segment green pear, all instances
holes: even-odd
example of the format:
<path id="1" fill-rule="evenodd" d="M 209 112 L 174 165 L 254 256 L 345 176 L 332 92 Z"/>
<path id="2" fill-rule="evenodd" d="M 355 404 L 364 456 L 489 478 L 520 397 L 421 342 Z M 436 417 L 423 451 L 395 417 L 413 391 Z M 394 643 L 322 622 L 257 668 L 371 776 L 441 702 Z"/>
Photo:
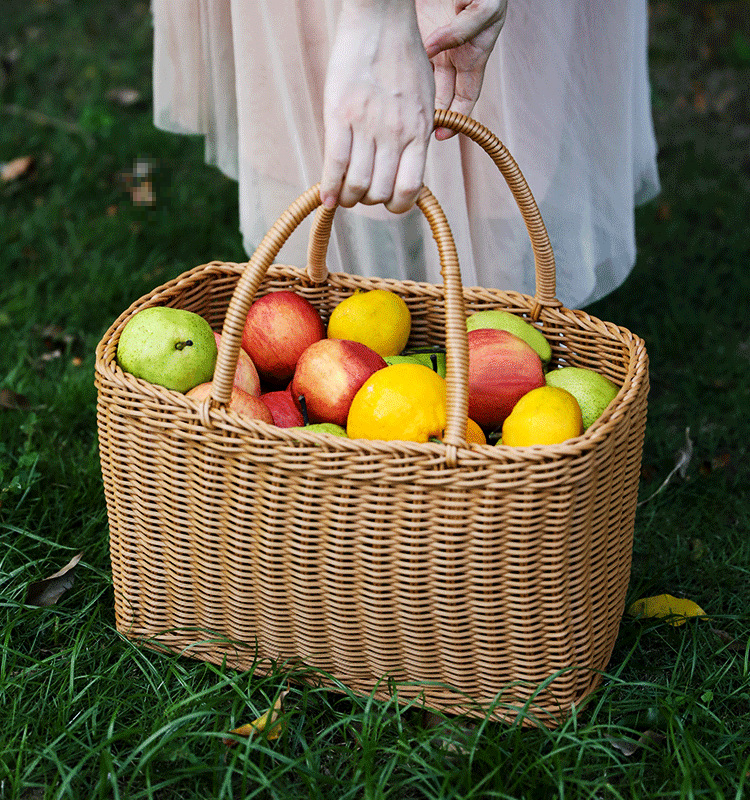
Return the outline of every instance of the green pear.
<path id="1" fill-rule="evenodd" d="M 436 357 L 437 372 L 441 377 L 445 378 L 446 372 L 446 353 L 442 352 L 421 352 L 403 353 L 399 355 L 391 356 L 385 356 L 384 359 L 388 365 L 399 363 L 416 363 L 424 365 L 434 370 L 432 356 Z"/>
<path id="2" fill-rule="evenodd" d="M 214 334 L 208 322 L 198 314 L 177 308 L 165 307 L 150 307 L 137 312 L 126 324 L 120 336 L 117 348 L 117 362 L 123 370 L 151 383 L 184 393 L 198 385 L 212 380 L 218 352 Z"/>
<path id="3" fill-rule="evenodd" d="M 337 436 L 348 437 L 348 435 L 345 428 L 337 424 L 328 422 L 321 423 L 315 423 L 304 426 L 292 426 L 291 429 L 296 429 L 308 431 L 326 433 Z"/>
<path id="4" fill-rule="evenodd" d="M 517 336 L 527 342 L 539 355 L 545 368 L 551 359 L 552 352 L 550 344 L 538 329 L 521 318 L 509 312 L 495 309 L 476 312 L 467 318 L 467 331 L 483 328 L 491 328 L 505 330 Z"/>
<path id="5" fill-rule="evenodd" d="M 619 391 L 619 387 L 604 376 L 590 369 L 575 367 L 562 367 L 548 372 L 545 376 L 545 381 L 547 385 L 565 389 L 574 395 L 581 408 L 584 430 L 588 428 L 603 412 Z"/>

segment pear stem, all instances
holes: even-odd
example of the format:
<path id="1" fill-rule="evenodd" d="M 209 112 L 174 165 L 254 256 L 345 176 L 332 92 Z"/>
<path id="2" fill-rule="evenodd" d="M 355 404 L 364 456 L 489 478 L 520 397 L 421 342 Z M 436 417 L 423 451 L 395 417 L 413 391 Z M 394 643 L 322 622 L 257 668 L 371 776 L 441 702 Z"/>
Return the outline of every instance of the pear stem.
<path id="1" fill-rule="evenodd" d="M 179 351 L 183 350 L 186 346 L 193 346 L 193 344 L 192 340 L 188 340 L 184 341 L 180 341 L 175 344 L 175 348 Z"/>

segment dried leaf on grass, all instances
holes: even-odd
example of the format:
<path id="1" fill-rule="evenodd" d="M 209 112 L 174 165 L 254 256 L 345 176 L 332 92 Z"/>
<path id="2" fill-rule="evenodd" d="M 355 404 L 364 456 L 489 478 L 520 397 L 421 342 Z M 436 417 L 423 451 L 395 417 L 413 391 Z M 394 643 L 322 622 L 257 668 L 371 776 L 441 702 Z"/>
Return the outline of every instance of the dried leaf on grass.
<path id="1" fill-rule="evenodd" d="M 0 179 L 3 182 L 9 182 L 20 178 L 29 173 L 34 164 L 34 160 L 32 156 L 23 156 L 11 160 L 11 161 L 0 164 Z"/>
<path id="2" fill-rule="evenodd" d="M 280 693 L 272 707 L 259 717 L 251 722 L 234 729 L 230 731 L 228 736 L 223 739 L 224 744 L 229 747 L 234 747 L 237 743 L 236 739 L 229 737 L 249 737 L 262 734 L 270 741 L 279 738 L 283 732 L 285 727 L 283 721 L 279 719 L 282 709 L 283 700 L 290 690 L 286 689 Z"/>
<path id="3" fill-rule="evenodd" d="M 130 191 L 131 199 L 134 205 L 141 206 L 153 206 L 156 202 L 156 196 L 151 181 L 145 180 L 134 186 Z"/>
<path id="4" fill-rule="evenodd" d="M 638 617 L 650 617 L 667 619 L 674 627 L 684 624 L 689 617 L 706 617 L 706 613 L 694 602 L 685 598 L 677 598 L 668 594 L 662 594 L 656 596 L 640 599 L 634 602 L 627 610 L 630 615 Z"/>
<path id="5" fill-rule="evenodd" d="M 25 601 L 27 605 L 42 607 L 54 605 L 66 591 L 74 585 L 75 569 L 83 555 L 83 551 L 72 558 L 68 564 L 60 570 L 47 578 L 32 583 L 28 586 Z"/>
<path id="6" fill-rule="evenodd" d="M 607 735 L 606 738 L 614 747 L 626 756 L 632 756 L 642 747 L 648 744 L 658 744 L 666 738 L 665 735 L 650 730 L 646 730 L 641 734 L 637 740 L 619 738 Z"/>
<path id="7" fill-rule="evenodd" d="M 679 474 L 681 478 L 685 479 L 688 467 L 692 458 L 693 452 L 693 443 L 690 434 L 690 428 L 688 427 L 685 432 L 685 446 L 678 451 L 675 465 L 657 490 L 649 496 L 638 503 L 639 506 L 647 502 L 652 499 L 666 488 L 676 474 Z"/>
<path id="8" fill-rule="evenodd" d="M 709 459 L 702 461 L 699 467 L 699 471 L 702 476 L 706 477 L 720 470 L 725 470 L 731 466 L 732 462 L 732 454 L 727 451 L 723 451 Z"/>
<path id="9" fill-rule="evenodd" d="M 748 648 L 750 643 L 737 640 L 728 632 L 722 629 L 711 627 L 711 631 L 726 645 L 727 649 L 736 652 L 744 653 Z"/>
<path id="10" fill-rule="evenodd" d="M 156 196 L 151 178 L 155 165 L 153 161 L 143 158 L 134 159 L 132 169 L 121 171 L 117 176 L 118 180 L 125 190 L 129 194 L 134 205 L 143 206 L 153 206 L 156 202 Z"/>
<path id="11" fill-rule="evenodd" d="M 50 362 L 61 358 L 68 353 L 73 359 L 80 358 L 84 353 L 85 344 L 82 338 L 76 334 L 68 332 L 58 325 L 51 324 L 43 326 L 34 326 L 34 332 L 36 337 L 40 342 L 44 350 L 31 364 L 40 371 L 46 362 Z"/>
<path id="12" fill-rule="evenodd" d="M 27 397 L 23 395 L 6 388 L 0 389 L 0 408 L 15 410 L 29 410 L 31 406 Z"/>
<path id="13" fill-rule="evenodd" d="M 138 90 L 128 87 L 120 87 L 109 91 L 106 96 L 109 101 L 121 107 L 126 108 L 138 105 L 143 99 L 141 94 Z"/>

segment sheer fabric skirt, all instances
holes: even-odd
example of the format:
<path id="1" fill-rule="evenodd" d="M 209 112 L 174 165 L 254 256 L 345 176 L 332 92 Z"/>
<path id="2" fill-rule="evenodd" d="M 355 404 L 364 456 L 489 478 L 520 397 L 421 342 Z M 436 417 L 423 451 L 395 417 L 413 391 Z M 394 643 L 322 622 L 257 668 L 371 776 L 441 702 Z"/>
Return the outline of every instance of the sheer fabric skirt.
<path id="1" fill-rule="evenodd" d="M 510 1 L 507 19 L 487 67 L 481 96 L 472 115 L 501 138 L 521 167 L 545 220 L 556 257 L 558 297 L 569 308 L 583 307 L 616 289 L 627 276 L 635 262 L 634 207 L 659 193 L 647 64 L 647 12 L 645 0 L 577 2 Z M 154 112 L 156 125 L 168 131 L 204 135 L 207 161 L 238 181 L 241 230 L 249 254 L 292 200 L 320 179 L 323 154 L 323 95 L 326 66 L 340 2 L 332 0 L 153 0 L 154 36 Z M 456 136 L 445 142 L 431 141 L 424 180 L 445 210 L 456 241 L 464 284 L 534 293 L 534 262 L 523 221 L 506 185 L 487 155 L 471 141 Z M 424 219 L 417 210 L 394 216 L 384 208 L 360 205 L 337 213 L 327 258 L 330 271 L 441 283 L 437 253 Z M 309 227 L 300 226 L 279 255 L 282 262 L 303 267 Z"/>

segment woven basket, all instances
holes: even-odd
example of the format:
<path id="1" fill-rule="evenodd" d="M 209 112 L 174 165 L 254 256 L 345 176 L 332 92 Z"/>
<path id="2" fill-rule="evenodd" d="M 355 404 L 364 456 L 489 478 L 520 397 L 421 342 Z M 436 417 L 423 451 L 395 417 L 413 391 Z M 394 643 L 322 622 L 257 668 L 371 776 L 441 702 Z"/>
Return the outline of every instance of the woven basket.
<path id="1" fill-rule="evenodd" d="M 555 725 L 596 688 L 617 636 L 628 584 L 648 385 L 647 357 L 643 341 L 625 329 L 562 306 L 556 298 L 554 261 L 546 231 L 527 183 L 504 145 L 482 125 L 456 113 L 436 112 L 436 123 L 467 135 L 487 151 L 510 186 L 528 230 L 536 258 L 536 295 L 462 286 L 453 239 L 439 205 L 425 187 L 418 203 L 430 224 L 440 254 L 444 286 L 326 273 L 324 258 L 333 213 L 319 207 L 311 231 L 308 269 L 272 263 L 294 228 L 319 205 L 317 186 L 308 190 L 280 217 L 246 265 L 216 262 L 194 268 L 136 301 L 110 327 L 97 347 L 98 424 L 103 481 L 108 509 L 117 630 L 144 644 L 243 669 L 269 670 L 279 664 L 308 666 L 323 686 L 408 700 L 420 697 L 429 708 L 512 720 L 522 710 L 536 724 Z M 447 351 L 448 421 L 444 444 L 353 440 L 245 420 L 227 409 L 245 316 L 254 297 L 289 288 L 308 298 L 326 318 L 337 303 L 357 289 L 388 288 L 404 297 L 413 315 L 409 347 L 444 344 Z M 524 448 L 466 444 L 468 350 L 465 321 L 468 313 L 499 307 L 532 321 L 553 345 L 553 365 L 588 366 L 620 385 L 618 396 L 585 434 L 561 445 Z M 159 304 L 193 310 L 223 332 L 212 397 L 202 403 L 123 373 L 116 363 L 116 347 L 125 323 L 139 310 Z"/>

